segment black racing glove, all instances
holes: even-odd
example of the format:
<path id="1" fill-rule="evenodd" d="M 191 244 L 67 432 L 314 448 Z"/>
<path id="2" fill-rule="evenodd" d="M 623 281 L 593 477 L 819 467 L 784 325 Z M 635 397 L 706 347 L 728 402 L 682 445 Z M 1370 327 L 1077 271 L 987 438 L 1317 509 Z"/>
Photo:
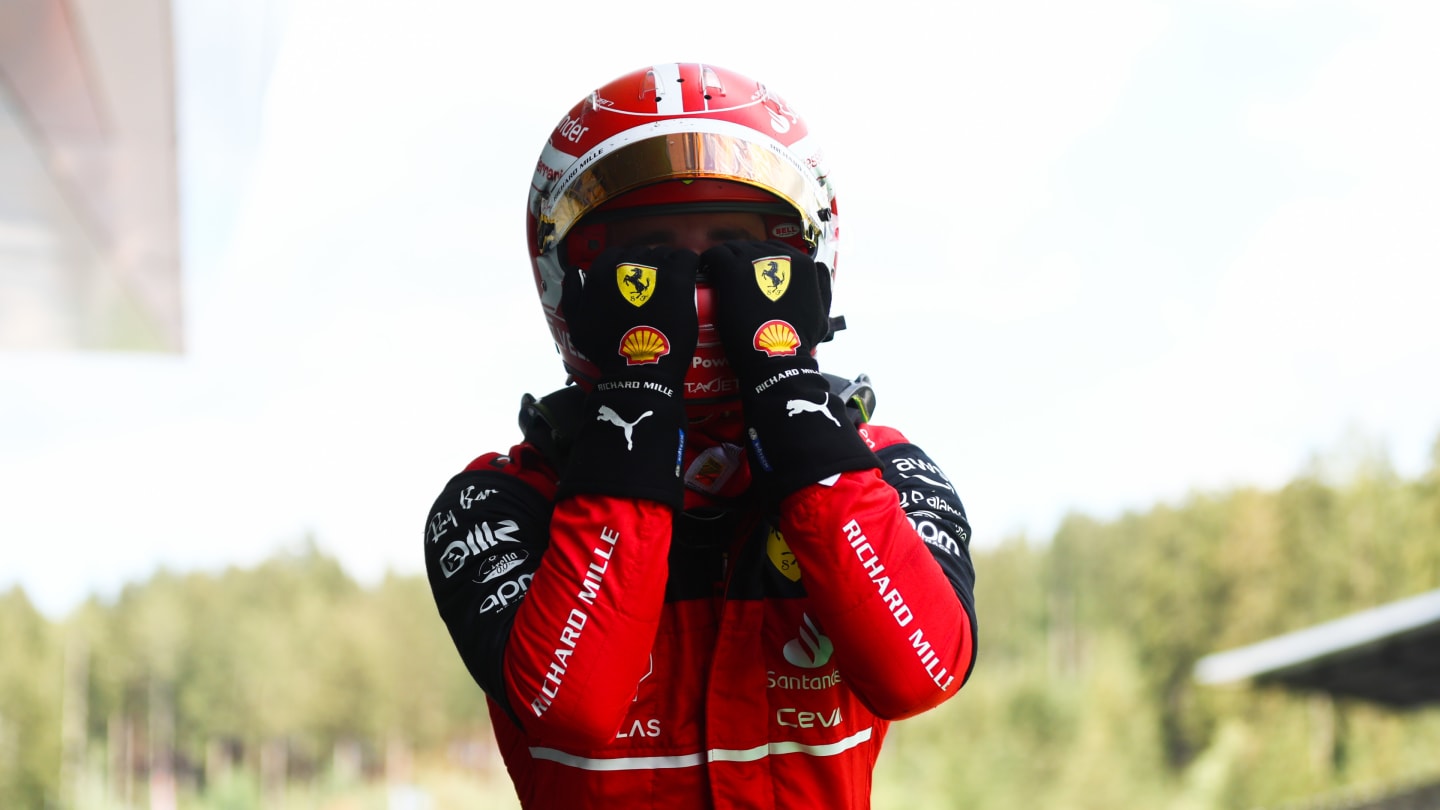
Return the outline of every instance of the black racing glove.
<path id="1" fill-rule="evenodd" d="M 816 345 L 828 337 L 831 290 L 829 269 L 784 242 L 730 242 L 708 249 L 700 257 L 716 298 L 716 325 L 729 360 L 739 379 L 754 479 L 777 501 L 802 487 L 845 471 L 881 466 L 849 420 L 842 401 L 833 394 L 813 355 Z"/>
<path id="2" fill-rule="evenodd" d="M 585 493 L 652 499 L 681 509 L 684 500 L 680 467 L 686 421 L 683 385 L 699 335 L 695 287 L 698 257 L 694 252 L 672 247 L 607 248 L 586 273 L 571 269 L 564 278 L 561 305 L 574 346 L 597 366 L 601 375 L 586 398 L 582 423 L 559 485 L 559 497 Z"/>

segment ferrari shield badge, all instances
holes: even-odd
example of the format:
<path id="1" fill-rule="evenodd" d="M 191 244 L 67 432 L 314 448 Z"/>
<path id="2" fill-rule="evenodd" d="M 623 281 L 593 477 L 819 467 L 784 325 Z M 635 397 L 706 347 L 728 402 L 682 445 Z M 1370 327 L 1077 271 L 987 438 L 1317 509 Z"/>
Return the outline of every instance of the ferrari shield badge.
<path id="1" fill-rule="evenodd" d="M 787 291 L 790 278 L 790 258 L 783 256 L 777 256 L 758 259 L 753 262 L 757 283 L 763 294 L 772 301 L 777 301 Z"/>
<path id="2" fill-rule="evenodd" d="M 656 274 L 656 268 L 648 266 L 633 264 L 619 264 L 616 269 L 617 277 L 617 284 L 622 294 L 630 303 L 637 307 L 643 306 L 650 298 L 653 293 Z"/>
<path id="3" fill-rule="evenodd" d="M 778 530 L 771 527 L 768 534 L 766 552 L 772 563 L 779 572 L 792 582 L 798 582 L 801 575 L 799 563 Z"/>

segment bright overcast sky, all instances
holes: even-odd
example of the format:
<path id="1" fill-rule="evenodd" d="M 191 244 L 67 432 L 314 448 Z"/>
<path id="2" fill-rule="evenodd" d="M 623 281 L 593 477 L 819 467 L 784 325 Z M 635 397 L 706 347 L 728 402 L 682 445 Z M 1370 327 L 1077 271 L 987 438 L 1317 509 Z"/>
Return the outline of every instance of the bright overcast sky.
<path id="1" fill-rule="evenodd" d="M 781 14 L 773 2 L 707 3 L 687 7 L 551 2 L 515 19 L 463 0 L 410 2 L 175 0 L 188 347 L 183 356 L 0 354 L 0 588 L 16 582 L 51 616 L 166 566 L 180 570 L 252 563 L 309 535 L 362 579 L 421 570 L 421 529 L 432 499 L 472 456 L 513 444 L 519 395 L 558 388 L 564 377 L 544 327 L 524 250 L 523 207 L 533 164 L 554 122 L 595 85 L 655 60 L 696 58 L 759 77 L 787 99 L 827 147 L 843 220 L 837 303 L 851 327 L 822 349 L 822 366 L 837 373 L 869 372 L 878 387 L 877 421 L 902 429 L 946 470 L 966 500 L 979 546 L 1021 533 L 1045 539 L 1069 510 L 1105 517 L 1229 485 L 1277 486 L 1356 434 L 1385 447 L 1402 475 L 1423 471 L 1440 428 L 1440 238 L 1439 6 L 1431 2 L 1021 1 L 950 5 L 942 22 L 922 0 L 800 6 Z"/>

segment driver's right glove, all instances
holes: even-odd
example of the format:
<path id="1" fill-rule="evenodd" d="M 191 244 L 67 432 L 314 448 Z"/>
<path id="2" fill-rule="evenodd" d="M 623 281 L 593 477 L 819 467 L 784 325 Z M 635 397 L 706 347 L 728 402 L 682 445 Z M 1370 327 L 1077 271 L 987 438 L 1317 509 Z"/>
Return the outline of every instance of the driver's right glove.
<path id="1" fill-rule="evenodd" d="M 598 257 L 587 273 L 571 269 L 564 278 L 561 305 L 573 343 L 601 372 L 585 401 L 584 416 L 558 487 L 560 498 L 577 492 L 652 499 L 680 509 L 684 500 L 680 467 L 685 427 L 684 382 L 699 334 L 695 287 L 698 259 L 694 252 L 671 247 L 609 248 Z"/>

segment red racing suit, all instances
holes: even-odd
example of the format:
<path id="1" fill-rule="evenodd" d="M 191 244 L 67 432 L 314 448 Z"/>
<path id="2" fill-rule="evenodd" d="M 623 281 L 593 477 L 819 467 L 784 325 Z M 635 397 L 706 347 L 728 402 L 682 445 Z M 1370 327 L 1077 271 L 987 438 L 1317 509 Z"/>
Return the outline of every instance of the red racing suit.
<path id="1" fill-rule="evenodd" d="M 425 540 L 427 571 L 438 607 L 465 665 L 486 693 L 495 736 L 524 808 L 867 808 L 873 769 L 890 721 L 928 710 L 955 694 L 969 676 L 976 652 L 968 519 L 950 481 L 926 455 L 895 429 L 864 424 L 858 427 L 882 468 L 848 472 L 792 493 L 773 514 L 746 499 L 747 461 L 740 449 L 692 437 L 685 446 L 686 498 L 682 515 L 655 501 L 582 494 L 556 502 L 557 465 L 528 440 L 502 454 L 481 455 L 449 482 L 430 513 Z"/>

